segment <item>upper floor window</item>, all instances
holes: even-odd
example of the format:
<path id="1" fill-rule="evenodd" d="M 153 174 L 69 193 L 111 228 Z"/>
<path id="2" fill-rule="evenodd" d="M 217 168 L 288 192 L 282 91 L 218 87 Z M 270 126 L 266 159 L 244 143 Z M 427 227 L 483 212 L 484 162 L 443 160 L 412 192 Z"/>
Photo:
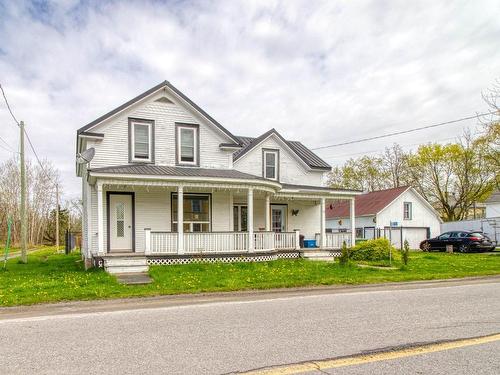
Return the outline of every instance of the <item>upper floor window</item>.
<path id="1" fill-rule="evenodd" d="M 129 119 L 129 126 L 130 162 L 153 162 L 153 151 L 154 147 L 153 143 L 154 131 L 154 122 L 150 120 L 133 119 Z"/>
<path id="2" fill-rule="evenodd" d="M 198 153 L 199 141 L 199 129 L 198 125 L 186 124 L 176 124 L 176 156 L 177 164 L 194 165 L 199 165 L 199 157 Z"/>
<path id="3" fill-rule="evenodd" d="M 279 172 L 279 150 L 269 150 L 263 149 L 263 178 L 278 180 Z"/>
<path id="4" fill-rule="evenodd" d="M 412 218 L 412 203 L 410 202 L 404 202 L 404 220 L 411 220 Z"/>

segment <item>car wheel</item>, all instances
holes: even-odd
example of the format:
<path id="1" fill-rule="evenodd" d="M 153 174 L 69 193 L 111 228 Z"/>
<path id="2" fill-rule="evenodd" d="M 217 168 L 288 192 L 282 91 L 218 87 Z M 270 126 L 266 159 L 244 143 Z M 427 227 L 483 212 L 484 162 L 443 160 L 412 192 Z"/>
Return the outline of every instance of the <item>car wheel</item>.
<path id="1" fill-rule="evenodd" d="M 467 253 L 469 250 L 469 246 L 466 244 L 460 244 L 458 248 L 458 251 L 461 253 Z"/>
<path id="2" fill-rule="evenodd" d="M 422 251 L 426 252 L 430 252 L 432 250 L 431 247 L 430 243 L 428 242 L 424 242 L 426 243 L 423 243 L 422 247 Z"/>

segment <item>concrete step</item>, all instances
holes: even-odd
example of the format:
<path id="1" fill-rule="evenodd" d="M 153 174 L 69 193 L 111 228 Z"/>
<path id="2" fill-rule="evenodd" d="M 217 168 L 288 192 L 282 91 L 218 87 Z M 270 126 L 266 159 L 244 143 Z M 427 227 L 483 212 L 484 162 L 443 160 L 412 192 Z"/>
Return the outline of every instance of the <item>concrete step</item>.
<path id="1" fill-rule="evenodd" d="M 316 251 L 304 251 L 303 253 L 303 257 L 308 258 L 327 257 L 331 257 L 331 256 L 329 251 L 315 250 Z"/>
<path id="2" fill-rule="evenodd" d="M 318 261 L 327 261 L 332 262 L 334 261 L 334 257 L 332 255 L 331 256 L 329 251 L 319 250 L 321 249 L 318 249 L 314 250 L 306 250 L 302 252 L 302 257 L 309 260 Z"/>
<path id="3" fill-rule="evenodd" d="M 152 282 L 151 278 L 149 277 L 148 273 L 144 272 L 142 273 L 122 273 L 116 274 L 116 277 L 118 281 L 122 284 L 129 285 L 135 285 L 148 284 Z"/>
<path id="4" fill-rule="evenodd" d="M 142 266 L 147 265 L 147 261 L 146 257 L 104 257 L 104 262 L 105 266 L 113 267 L 122 266 Z"/>
<path id="5" fill-rule="evenodd" d="M 111 274 L 122 274 L 141 273 L 148 272 L 149 268 L 146 257 L 142 256 L 120 256 L 112 255 L 114 256 L 103 257 L 104 263 L 104 267 L 107 272 Z"/>
<path id="6" fill-rule="evenodd" d="M 328 257 L 319 257 L 305 258 L 311 261 L 321 261 L 330 262 L 334 262 L 334 258 L 330 256 Z"/>
<path id="7" fill-rule="evenodd" d="M 110 266 L 105 266 L 105 269 L 108 273 L 113 274 L 135 273 L 141 273 L 148 272 L 149 268 L 147 265 L 143 265 L 145 266 L 114 266 L 108 267 Z"/>

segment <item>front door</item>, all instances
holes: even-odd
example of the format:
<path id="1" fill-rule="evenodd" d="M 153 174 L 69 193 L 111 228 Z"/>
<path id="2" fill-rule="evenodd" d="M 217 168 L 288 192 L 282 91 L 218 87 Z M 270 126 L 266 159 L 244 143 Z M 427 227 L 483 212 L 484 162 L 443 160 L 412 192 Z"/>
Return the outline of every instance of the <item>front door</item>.
<path id="1" fill-rule="evenodd" d="M 116 252 L 120 251 L 133 251 L 133 237 L 132 233 L 133 229 L 132 206 L 132 194 L 110 194 L 109 197 L 110 223 L 109 227 L 110 251 Z"/>
<path id="2" fill-rule="evenodd" d="M 275 232 L 285 232 L 286 230 L 286 220 L 287 206 L 285 205 L 272 205 L 271 208 L 271 230 Z"/>

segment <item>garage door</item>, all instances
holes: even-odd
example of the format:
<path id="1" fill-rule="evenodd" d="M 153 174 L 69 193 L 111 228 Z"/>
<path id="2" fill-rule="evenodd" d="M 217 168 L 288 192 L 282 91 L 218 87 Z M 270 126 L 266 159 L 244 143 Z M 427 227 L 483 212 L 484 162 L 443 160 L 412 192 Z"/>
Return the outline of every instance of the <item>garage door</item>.
<path id="1" fill-rule="evenodd" d="M 401 249 L 404 242 L 406 239 L 409 243 L 410 249 L 419 249 L 420 242 L 427 239 L 428 228 L 426 227 L 386 227 L 382 229 L 380 235 L 390 240 L 393 246 L 397 248 L 397 249 Z M 401 239 L 403 242 L 402 244 Z"/>
<path id="2" fill-rule="evenodd" d="M 410 248 L 411 249 L 419 249 L 420 242 L 428 238 L 428 228 L 424 227 L 420 227 L 422 228 L 403 228 L 403 242 L 405 239 L 409 242 Z"/>

